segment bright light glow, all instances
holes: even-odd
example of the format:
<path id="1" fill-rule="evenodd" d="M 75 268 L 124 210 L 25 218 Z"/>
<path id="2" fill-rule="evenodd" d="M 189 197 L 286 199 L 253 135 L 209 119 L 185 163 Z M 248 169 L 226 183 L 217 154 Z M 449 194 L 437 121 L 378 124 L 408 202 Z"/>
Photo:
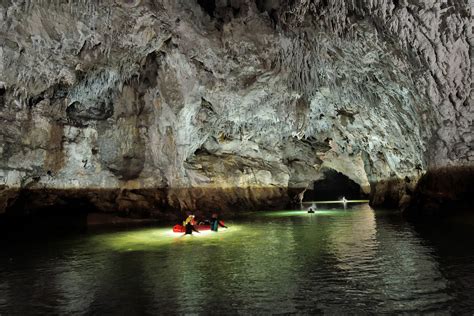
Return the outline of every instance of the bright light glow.
<path id="1" fill-rule="evenodd" d="M 342 204 L 344 203 L 343 200 L 329 200 L 325 201 L 305 201 L 301 203 L 306 204 L 313 204 L 311 203 L 320 204 Z M 348 203 L 367 203 L 370 201 L 368 200 L 345 200 L 347 204 Z"/>
<path id="2" fill-rule="evenodd" d="M 256 216 L 275 217 L 288 217 L 299 216 L 304 217 L 308 216 L 308 211 L 306 210 L 284 210 L 286 211 L 281 211 L 263 212 L 260 214 L 256 214 Z M 337 209 L 330 210 L 322 209 L 316 209 L 314 213 L 311 213 L 312 216 L 343 216 L 347 213 L 341 211 Z"/>
<path id="3" fill-rule="evenodd" d="M 147 250 L 145 251 L 155 250 L 172 245 L 172 244 L 194 242 L 201 242 L 205 240 L 211 241 L 213 240 L 226 238 L 241 230 L 242 226 L 233 224 L 227 229 L 223 228 L 216 232 L 209 230 L 198 233 L 195 232 L 191 235 L 186 235 L 183 233 L 176 233 L 172 231 L 172 227 L 160 228 L 146 228 L 102 234 L 95 236 L 97 242 L 101 243 L 108 247 L 111 247 L 119 251 L 132 251 Z"/>
<path id="4" fill-rule="evenodd" d="M 193 230 L 192 236 L 196 236 L 201 237 L 199 236 L 204 236 L 217 232 L 214 232 L 210 230 L 200 230 L 199 233 L 194 231 Z M 190 234 L 186 235 L 182 232 L 173 232 L 171 229 L 170 234 L 171 232 L 171 236 L 176 237 L 181 235 L 186 236 L 191 236 Z"/>

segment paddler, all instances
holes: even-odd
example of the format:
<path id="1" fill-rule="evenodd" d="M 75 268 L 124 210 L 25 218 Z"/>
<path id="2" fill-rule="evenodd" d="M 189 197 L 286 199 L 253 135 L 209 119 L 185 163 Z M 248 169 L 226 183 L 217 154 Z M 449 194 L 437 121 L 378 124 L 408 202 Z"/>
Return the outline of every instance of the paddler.
<path id="1" fill-rule="evenodd" d="M 226 226 L 220 221 L 217 213 L 213 213 L 210 222 L 211 230 L 217 232 L 219 226 L 225 228 L 229 228 Z"/>
<path id="2" fill-rule="evenodd" d="M 195 227 L 195 216 L 193 215 L 189 215 L 183 223 L 183 225 L 185 228 L 185 235 L 189 234 L 191 236 L 193 231 L 200 233 Z"/>

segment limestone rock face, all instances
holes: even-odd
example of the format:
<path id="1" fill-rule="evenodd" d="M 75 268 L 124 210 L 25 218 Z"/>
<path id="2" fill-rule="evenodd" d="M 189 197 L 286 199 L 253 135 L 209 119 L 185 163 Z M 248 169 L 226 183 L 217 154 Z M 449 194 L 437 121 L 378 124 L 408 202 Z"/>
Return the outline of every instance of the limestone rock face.
<path id="1" fill-rule="evenodd" d="M 467 0 L 393 0 L 331 1 L 309 0 L 288 1 L 236 0 L 146 0 L 54 1 L 7 0 L 0 3 L 0 214 L 18 204 L 18 194 L 27 190 L 59 191 L 65 197 L 71 192 L 104 211 L 142 209 L 152 213 L 170 209 L 180 210 L 213 207 L 224 209 L 265 207 L 291 200 L 289 193 L 302 192 L 324 176 L 324 170 L 331 169 L 344 174 L 371 195 L 374 203 L 407 203 L 420 176 L 428 169 L 450 166 L 472 166 L 474 158 L 472 67 L 472 2 Z M 99 192 L 108 192 L 105 199 L 97 198 Z"/>

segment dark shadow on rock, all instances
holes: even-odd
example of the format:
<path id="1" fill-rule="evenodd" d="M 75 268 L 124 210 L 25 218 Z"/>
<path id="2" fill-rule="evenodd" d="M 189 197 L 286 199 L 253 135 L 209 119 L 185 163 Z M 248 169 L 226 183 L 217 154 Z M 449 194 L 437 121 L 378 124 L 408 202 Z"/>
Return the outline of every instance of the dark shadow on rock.
<path id="1" fill-rule="evenodd" d="M 41 238 L 59 235 L 82 232 L 87 228 L 87 213 L 95 208 L 88 200 L 78 197 L 55 196 L 54 198 L 44 196 L 33 191 L 26 191 L 24 190 L 19 192 L 16 197 L 7 208 L 7 213 L 0 215 L 0 224 L 1 232 L 13 239 L 33 238 Z"/>
<path id="2" fill-rule="evenodd" d="M 458 166 L 456 167 L 447 167 L 430 170 L 422 176 L 418 182 L 410 204 L 405 213 L 408 216 L 414 218 L 439 218 L 474 212 L 474 204 L 472 200 L 474 196 L 474 166 Z"/>
<path id="3" fill-rule="evenodd" d="M 417 179 L 405 177 L 404 179 L 396 178 L 392 178 L 375 182 L 371 182 L 370 205 L 375 206 L 403 210 L 410 201 L 413 194 Z"/>

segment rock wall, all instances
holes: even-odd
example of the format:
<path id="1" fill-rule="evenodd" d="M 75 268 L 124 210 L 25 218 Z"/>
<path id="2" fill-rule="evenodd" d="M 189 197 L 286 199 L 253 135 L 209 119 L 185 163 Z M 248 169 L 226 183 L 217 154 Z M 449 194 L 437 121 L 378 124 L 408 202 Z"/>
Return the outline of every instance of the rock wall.
<path id="1" fill-rule="evenodd" d="M 432 169 L 422 176 L 418 182 L 413 194 L 412 202 L 406 210 L 407 215 L 414 218 L 424 218 L 431 217 L 437 219 L 454 215 L 466 215 L 469 211 L 472 215 L 472 198 L 474 195 L 474 166 L 459 166 L 457 167 L 448 167 Z"/>
<path id="2" fill-rule="evenodd" d="M 331 169 L 342 173 L 361 186 L 362 192 L 371 193 L 373 203 L 408 203 L 418 180 L 430 167 L 470 165 L 474 159 L 472 117 L 472 3 L 467 1 L 393 0 L 328 1 L 310 0 L 287 1 L 265 0 L 121 0 L 81 1 L 11 0 L 0 2 L 0 154 L 0 212 L 33 209 L 82 200 L 102 211 L 136 212 L 150 216 L 176 210 L 216 208 L 226 210 L 278 207 L 292 199 L 324 176 L 324 170 Z"/>

